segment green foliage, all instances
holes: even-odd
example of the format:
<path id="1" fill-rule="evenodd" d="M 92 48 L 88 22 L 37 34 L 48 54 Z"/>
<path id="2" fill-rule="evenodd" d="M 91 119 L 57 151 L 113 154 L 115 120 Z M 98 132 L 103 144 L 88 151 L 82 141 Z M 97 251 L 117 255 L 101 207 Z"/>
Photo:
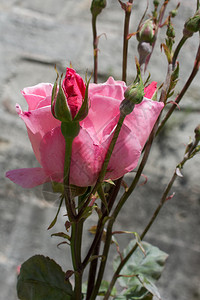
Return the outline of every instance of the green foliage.
<path id="1" fill-rule="evenodd" d="M 151 300 L 154 295 L 159 299 L 159 292 L 154 284 L 160 277 L 164 267 L 165 262 L 168 256 L 166 253 L 151 245 L 149 243 L 143 242 L 142 245 L 145 251 L 145 255 L 142 250 L 138 247 L 123 268 L 119 278 L 118 279 L 119 284 L 124 288 L 123 294 L 116 297 L 117 300 L 124 299 L 136 299 Z M 122 254 L 124 258 L 135 245 L 136 241 L 132 240 Z M 114 269 L 116 270 L 122 260 L 119 256 L 114 259 Z"/>
<path id="2" fill-rule="evenodd" d="M 72 287 L 69 281 L 65 279 L 65 274 L 62 270 L 60 266 L 53 260 L 48 257 L 45 257 L 41 255 L 35 255 L 22 264 L 18 278 L 17 284 L 17 288 L 18 298 L 21 300 L 64 300 L 62 299 L 69 300 L 73 299 L 73 294 Z"/>

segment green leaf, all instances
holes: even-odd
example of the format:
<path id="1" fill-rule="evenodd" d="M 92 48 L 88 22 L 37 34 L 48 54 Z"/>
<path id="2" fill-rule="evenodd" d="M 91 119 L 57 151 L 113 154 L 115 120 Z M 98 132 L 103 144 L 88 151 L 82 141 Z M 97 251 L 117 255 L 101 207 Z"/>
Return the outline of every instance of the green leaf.
<path id="1" fill-rule="evenodd" d="M 65 274 L 62 270 L 60 266 L 53 260 L 48 257 L 45 257 L 41 255 L 35 255 L 22 264 L 18 278 L 17 284 L 17 288 L 18 298 L 21 300 L 64 300 L 62 299 L 69 300 L 73 299 L 73 294 L 72 287 L 69 281 L 65 279 Z"/>
<path id="2" fill-rule="evenodd" d="M 122 295 L 118 296 L 123 298 L 115 298 L 118 299 L 151 299 L 150 296 L 155 295 L 159 300 L 159 294 L 154 284 L 160 277 L 164 267 L 165 262 L 168 256 L 166 253 L 155 247 L 145 242 L 142 242 L 142 245 L 145 251 L 145 255 L 138 246 L 137 248 L 123 268 L 118 281 L 121 286 L 127 290 Z M 134 246 L 136 242 L 135 240 L 132 240 L 122 254 L 124 258 Z M 118 256 L 114 261 L 114 269 L 116 270 L 118 266 L 122 259 Z M 125 298 L 122 297 L 124 294 Z"/>

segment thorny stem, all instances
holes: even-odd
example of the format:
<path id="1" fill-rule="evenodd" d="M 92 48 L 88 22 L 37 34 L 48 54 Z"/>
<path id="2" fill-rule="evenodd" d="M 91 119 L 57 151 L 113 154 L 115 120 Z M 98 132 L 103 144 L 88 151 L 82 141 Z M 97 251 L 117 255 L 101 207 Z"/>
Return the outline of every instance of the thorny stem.
<path id="1" fill-rule="evenodd" d="M 127 65 L 128 47 L 128 39 L 127 39 L 129 32 L 129 28 L 130 18 L 132 6 L 133 0 L 129 0 L 129 5 L 128 3 L 125 12 L 124 29 L 123 46 L 123 54 L 122 71 L 122 79 L 125 83 L 127 79 Z"/>
<path id="2" fill-rule="evenodd" d="M 65 154 L 64 173 L 64 194 L 66 207 L 68 215 L 70 222 L 73 221 L 76 214 L 75 208 L 72 200 L 70 187 L 69 183 L 70 169 L 71 158 L 72 148 L 73 139 L 68 138 L 65 144 Z"/>
<path id="3" fill-rule="evenodd" d="M 171 179 L 168 184 L 164 192 L 156 209 L 153 214 L 153 215 L 140 237 L 141 240 L 143 240 L 146 234 L 147 233 L 157 217 L 159 213 L 165 202 L 169 199 L 168 195 L 177 177 L 178 177 L 176 169 L 178 168 L 182 169 L 186 161 L 190 159 L 192 153 L 196 151 L 195 150 L 197 146 L 199 141 L 197 140 L 192 144 L 191 145 L 189 151 L 186 153 L 182 161 L 176 167 Z M 104 300 L 108 300 L 109 296 L 120 273 L 122 269 L 134 252 L 137 248 L 138 246 L 137 242 L 132 249 L 129 252 L 123 259 L 120 263 L 112 278 L 106 294 L 104 298 Z"/>
<path id="4" fill-rule="evenodd" d="M 83 220 L 78 221 L 80 222 L 76 222 L 72 223 L 71 228 L 72 228 L 71 237 L 71 249 L 73 266 L 74 270 L 75 280 L 75 285 L 74 289 L 75 299 L 80 299 L 81 295 L 82 287 L 82 273 L 83 273 L 81 269 L 81 252 L 82 236 L 83 224 Z"/>
<path id="5" fill-rule="evenodd" d="M 66 142 L 65 151 L 64 177 L 64 194 L 66 207 L 69 220 L 71 223 L 71 244 L 70 242 L 72 261 L 74 270 L 75 280 L 75 284 L 74 291 L 76 299 L 79 299 L 81 294 L 82 282 L 82 272 L 78 272 L 81 266 L 81 247 L 82 233 L 83 223 L 81 219 L 78 223 L 75 220 L 76 212 L 74 203 L 71 195 L 71 191 L 69 183 L 71 158 L 73 138 L 67 138 Z"/>
<path id="6" fill-rule="evenodd" d="M 176 62 L 176 61 L 179 53 L 182 47 L 188 38 L 187 36 L 183 36 L 179 42 L 177 46 L 173 55 L 172 64 L 174 70 Z"/>
<path id="7" fill-rule="evenodd" d="M 94 57 L 94 83 L 97 83 L 98 77 L 98 41 L 96 25 L 96 21 L 97 17 L 96 15 L 92 15 L 92 22 L 93 38 L 93 47 L 94 55 L 93 53 Z"/>
<path id="8" fill-rule="evenodd" d="M 176 109 L 177 105 L 181 100 L 191 84 L 197 73 L 199 69 L 200 63 L 200 43 L 199 45 L 196 57 L 194 66 L 192 71 L 186 83 L 180 93 L 177 97 L 175 101 L 176 104 L 173 104 L 167 113 L 159 126 L 157 131 L 156 134 L 157 135 L 164 126 L 167 121 L 170 117 L 175 109 Z"/>

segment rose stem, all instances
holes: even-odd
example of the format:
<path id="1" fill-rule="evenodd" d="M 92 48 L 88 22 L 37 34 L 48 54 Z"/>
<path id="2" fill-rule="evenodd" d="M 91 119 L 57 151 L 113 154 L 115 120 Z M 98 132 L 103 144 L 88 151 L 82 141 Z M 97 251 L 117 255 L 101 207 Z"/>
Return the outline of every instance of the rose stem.
<path id="1" fill-rule="evenodd" d="M 96 22 L 97 16 L 92 14 L 92 23 L 93 39 L 93 48 L 94 54 L 93 52 L 94 58 L 94 83 L 97 83 L 98 77 L 98 39 L 97 35 Z"/>
<path id="2" fill-rule="evenodd" d="M 139 167 L 134 179 L 128 190 L 123 194 L 118 203 L 114 211 L 108 224 L 107 229 L 106 238 L 103 253 L 104 260 L 101 261 L 101 265 L 100 266 L 98 275 L 94 290 L 90 300 L 93 300 L 97 294 L 102 280 L 106 264 L 106 262 L 110 246 L 112 235 L 112 228 L 116 218 L 124 204 L 135 188 L 141 176 L 143 170 L 146 164 L 156 132 L 158 126 L 159 120 L 159 118 L 158 118 L 151 133 L 149 137 L 149 139 L 145 147 L 145 149 L 143 157 Z M 166 78 L 161 94 L 159 101 L 162 102 L 166 102 L 167 89 L 168 90 L 169 89 L 171 73 L 172 71 L 172 66 L 173 65 L 169 64 Z"/>
<path id="3" fill-rule="evenodd" d="M 121 185 L 122 177 L 121 177 L 114 182 L 114 184 L 109 193 L 109 196 L 107 200 L 108 206 L 108 211 L 104 208 L 106 207 L 102 207 L 102 211 L 103 215 L 102 216 L 99 220 L 98 222 L 98 226 L 102 223 L 105 217 L 108 216 L 112 208 L 116 198 Z M 86 300 L 89 299 L 93 290 L 95 281 L 95 276 L 97 268 L 98 259 L 94 259 L 91 263 L 90 267 L 88 283 L 87 296 Z M 104 227 L 100 226 L 101 230 L 99 231 L 97 235 L 97 229 L 95 239 L 97 236 L 97 242 L 95 242 L 96 246 L 94 247 L 93 254 L 91 255 L 95 255 L 98 256 L 100 247 L 102 232 L 103 232 L 103 228 Z"/>
<path id="4" fill-rule="evenodd" d="M 142 241 L 146 234 L 147 233 L 157 217 L 160 211 L 164 204 L 168 199 L 168 195 L 175 181 L 178 176 L 176 170 L 177 168 L 182 169 L 186 161 L 190 159 L 192 153 L 195 153 L 195 150 L 198 143 L 197 139 L 194 144 L 191 145 L 189 150 L 180 163 L 176 167 L 171 179 L 168 184 L 164 192 L 156 209 L 154 212 L 152 217 L 143 232 L 140 237 Z M 138 244 L 136 243 L 135 245 L 123 259 L 120 263 L 117 269 L 114 274 L 109 286 L 106 294 L 103 300 L 107 300 L 118 277 L 120 273 L 120 272 L 129 259 L 137 248 Z"/>
<path id="5" fill-rule="evenodd" d="M 123 54 L 122 71 L 122 79 L 125 83 L 127 79 L 127 66 L 128 48 L 128 39 L 127 39 L 129 32 L 129 27 L 131 12 L 133 0 L 129 0 L 129 4 L 127 4 L 125 11 L 124 29 L 123 44 Z"/>
<path id="6" fill-rule="evenodd" d="M 70 172 L 70 168 L 72 149 L 73 138 L 66 137 L 66 141 L 65 152 L 64 176 L 64 193 L 67 212 L 69 220 L 71 223 L 71 242 L 70 244 L 72 260 L 74 270 L 75 280 L 75 284 L 74 291 L 76 299 L 80 299 L 81 298 L 82 276 L 82 272 L 78 271 L 80 270 L 81 262 L 81 251 L 82 231 L 83 223 L 81 219 L 78 223 L 76 220 L 75 215 L 76 217 L 76 212 L 74 203 L 72 200 L 71 192 L 69 182 Z"/>
<path id="7" fill-rule="evenodd" d="M 69 183 L 70 167 L 71 159 L 72 148 L 73 138 L 66 138 L 65 143 L 65 154 L 64 173 L 64 190 L 65 202 L 69 220 L 70 222 L 73 221 L 76 214 L 75 209 L 73 206 L 71 196 L 71 192 L 70 188 Z"/>
<path id="8" fill-rule="evenodd" d="M 174 69 L 178 55 L 182 47 L 188 38 L 187 36 L 183 36 L 179 42 L 174 52 L 173 57 L 172 66 L 173 64 L 173 69 Z"/>
<path id="9" fill-rule="evenodd" d="M 162 121 L 158 128 L 156 135 L 157 135 L 164 126 L 167 121 L 177 106 L 178 105 L 175 105 L 179 103 L 188 89 L 192 82 L 198 72 L 200 64 L 200 43 L 199 45 L 195 61 L 193 69 L 186 83 L 180 93 L 177 97 L 175 101 L 176 104 L 174 104 L 171 107 Z"/>

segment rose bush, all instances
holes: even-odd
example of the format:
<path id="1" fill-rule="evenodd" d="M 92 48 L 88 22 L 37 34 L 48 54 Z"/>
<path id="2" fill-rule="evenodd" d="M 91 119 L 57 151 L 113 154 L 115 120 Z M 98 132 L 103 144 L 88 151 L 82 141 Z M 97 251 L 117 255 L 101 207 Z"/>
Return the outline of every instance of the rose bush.
<path id="1" fill-rule="evenodd" d="M 124 98 L 124 92 L 127 87 L 125 83 L 121 81 L 115 81 L 111 76 L 104 84 L 89 84 L 89 98 L 90 104 L 88 116 L 80 122 L 80 134 L 73 140 L 70 174 L 70 183 L 79 186 L 86 186 L 93 185 L 96 181 L 101 168 L 115 128 L 119 118 L 119 107 L 121 102 Z M 63 177 L 65 150 L 65 141 L 60 128 L 61 122 L 52 116 L 51 109 L 51 104 L 52 84 L 46 83 L 40 83 L 38 85 L 24 89 L 22 93 L 28 104 L 28 111 L 23 111 L 17 103 L 16 108 L 17 112 L 21 119 L 25 122 L 34 153 L 41 167 L 20 169 L 8 171 L 6 175 L 9 179 L 25 188 L 31 188 L 49 181 L 62 182 Z M 143 100 L 140 104 L 136 105 L 132 113 L 126 117 L 110 160 L 105 178 L 114 180 L 133 170 L 137 165 L 141 152 L 156 121 L 163 107 L 163 103 L 150 100 L 155 92 L 157 83 L 153 82 L 145 89 L 145 96 Z M 68 100 L 68 105 L 73 116 L 77 113 L 77 109 L 80 108 L 85 88 L 79 75 L 72 69 L 67 69 L 67 73 L 62 86 Z"/>

